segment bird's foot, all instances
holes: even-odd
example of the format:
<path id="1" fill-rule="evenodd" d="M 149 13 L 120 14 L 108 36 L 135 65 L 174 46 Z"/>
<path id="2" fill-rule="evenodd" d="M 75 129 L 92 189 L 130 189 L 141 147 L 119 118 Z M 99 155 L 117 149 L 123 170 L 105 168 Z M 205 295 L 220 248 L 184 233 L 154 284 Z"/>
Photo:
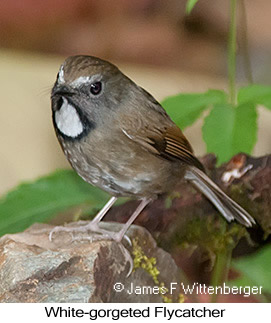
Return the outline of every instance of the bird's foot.
<path id="1" fill-rule="evenodd" d="M 123 238 L 127 241 L 130 246 L 132 245 L 130 238 L 126 235 L 123 236 L 123 235 L 118 232 L 114 232 L 100 228 L 97 223 L 93 222 L 88 223 L 90 224 L 74 227 L 62 226 L 58 226 L 51 230 L 49 234 L 49 240 L 53 242 L 53 235 L 58 232 L 64 232 L 71 233 L 72 239 L 72 241 L 79 240 L 87 240 L 91 241 L 104 240 L 113 240 L 119 243 L 120 243 Z M 77 236 L 77 237 L 73 234 L 80 233 L 87 233 L 89 232 L 98 233 L 98 235 L 94 234 L 87 236 Z"/>
<path id="2" fill-rule="evenodd" d="M 99 228 L 99 227 L 96 223 L 90 222 L 89 224 L 85 225 L 78 226 L 74 227 L 64 226 L 58 226 L 51 230 L 49 234 L 49 240 L 52 241 L 53 241 L 53 235 L 58 232 L 66 232 L 71 234 L 73 240 L 74 238 L 74 233 L 87 233 L 88 231 L 98 233 L 102 233 L 103 230 Z"/>

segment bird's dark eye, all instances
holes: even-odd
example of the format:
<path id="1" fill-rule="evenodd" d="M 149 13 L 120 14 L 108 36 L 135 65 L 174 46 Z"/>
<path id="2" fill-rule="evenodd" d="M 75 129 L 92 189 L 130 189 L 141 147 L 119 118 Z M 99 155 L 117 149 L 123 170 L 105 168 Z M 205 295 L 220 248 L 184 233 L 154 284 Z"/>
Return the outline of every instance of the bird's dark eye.
<path id="1" fill-rule="evenodd" d="M 102 88 L 102 83 L 100 82 L 94 82 L 96 83 L 92 83 L 90 87 L 90 91 L 93 95 L 97 95 L 101 92 Z"/>

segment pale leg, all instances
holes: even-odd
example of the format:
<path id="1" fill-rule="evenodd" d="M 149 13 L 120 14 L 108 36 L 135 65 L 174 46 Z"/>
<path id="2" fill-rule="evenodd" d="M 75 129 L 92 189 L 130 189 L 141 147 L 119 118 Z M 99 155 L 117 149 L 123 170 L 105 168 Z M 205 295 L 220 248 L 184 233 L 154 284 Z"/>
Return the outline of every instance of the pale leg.
<path id="1" fill-rule="evenodd" d="M 94 223 L 94 229 L 92 226 L 92 222 L 93 222 L 97 219 L 98 223 L 100 221 L 99 218 L 99 213 L 93 220 L 93 221 L 84 227 L 82 228 L 87 228 L 87 230 L 92 230 L 96 232 L 100 232 L 102 234 L 97 238 L 101 239 L 101 238 L 113 240 L 117 242 L 121 242 L 122 239 L 125 238 L 131 246 L 131 242 L 128 236 L 125 235 L 126 232 L 137 217 L 142 211 L 152 200 L 153 199 L 148 199 L 144 198 L 138 206 L 134 212 L 119 232 L 111 232 L 104 230 L 98 228 L 97 223 Z M 79 238 L 74 238 L 74 240 L 79 240 L 83 239 L 92 240 L 93 242 L 93 237 L 77 237 Z"/>
<path id="2" fill-rule="evenodd" d="M 138 206 L 127 222 L 124 225 L 120 231 L 112 235 L 113 240 L 120 242 L 125 235 L 126 232 L 137 217 L 143 210 L 151 201 L 151 199 L 147 199 L 145 197 Z"/>
<path id="3" fill-rule="evenodd" d="M 95 228 L 97 229 L 98 228 L 98 224 L 103 218 L 109 210 L 117 200 L 117 197 L 111 197 L 109 201 L 106 204 L 99 212 L 94 218 L 86 227 L 91 230 Z"/>

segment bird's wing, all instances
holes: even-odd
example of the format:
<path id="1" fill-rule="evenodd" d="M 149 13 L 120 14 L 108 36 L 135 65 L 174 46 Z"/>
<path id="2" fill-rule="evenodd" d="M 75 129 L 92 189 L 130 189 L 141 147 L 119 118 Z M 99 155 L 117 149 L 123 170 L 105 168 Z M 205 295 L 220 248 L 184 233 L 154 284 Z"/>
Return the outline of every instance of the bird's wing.
<path id="1" fill-rule="evenodd" d="M 134 119 L 136 118 L 125 115 L 125 123 L 122 123 L 122 133 L 139 145 L 144 149 L 163 158 L 173 160 L 179 160 L 191 166 L 195 166 L 204 171 L 203 167 L 199 160 L 194 156 L 192 148 L 188 141 L 181 131 L 171 120 L 165 113 L 159 113 L 158 115 L 154 113 L 155 114 L 149 115 L 154 118 L 150 119 L 148 115 L 144 118 Z"/>

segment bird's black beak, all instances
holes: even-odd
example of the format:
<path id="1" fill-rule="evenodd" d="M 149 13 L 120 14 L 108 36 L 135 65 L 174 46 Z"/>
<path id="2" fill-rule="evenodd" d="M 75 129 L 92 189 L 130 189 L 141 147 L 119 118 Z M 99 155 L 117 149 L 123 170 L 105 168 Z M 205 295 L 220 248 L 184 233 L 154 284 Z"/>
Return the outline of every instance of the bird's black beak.
<path id="1" fill-rule="evenodd" d="M 65 85 L 60 85 L 56 83 L 52 89 L 51 94 L 51 98 L 52 110 L 55 111 L 59 110 L 61 107 L 63 103 L 63 97 L 67 98 L 68 101 L 71 101 L 71 97 L 75 95 L 76 93 L 73 89 Z"/>
<path id="2" fill-rule="evenodd" d="M 52 89 L 51 94 L 51 98 L 52 98 L 57 95 L 60 96 L 70 97 L 76 94 L 76 92 L 72 89 L 69 87 L 65 85 L 60 85 L 55 83 L 54 87 Z"/>

